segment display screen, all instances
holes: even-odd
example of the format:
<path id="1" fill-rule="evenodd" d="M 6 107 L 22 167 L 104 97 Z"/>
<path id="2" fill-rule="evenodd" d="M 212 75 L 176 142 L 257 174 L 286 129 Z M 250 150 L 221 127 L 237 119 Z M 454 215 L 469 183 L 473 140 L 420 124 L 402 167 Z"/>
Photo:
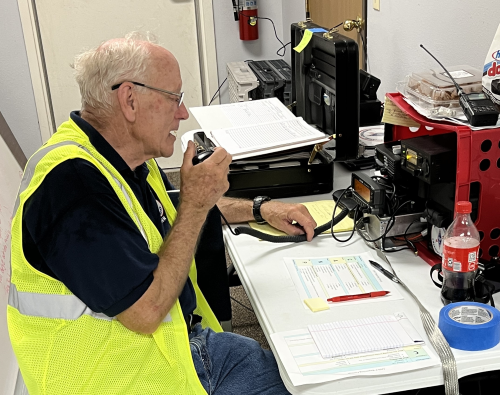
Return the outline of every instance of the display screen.
<path id="1" fill-rule="evenodd" d="M 369 204 L 371 200 L 370 196 L 371 196 L 369 188 L 362 184 L 358 179 L 354 179 L 354 191 L 364 200 Z"/>
<path id="2" fill-rule="evenodd" d="M 406 158 L 408 162 L 414 165 L 417 165 L 418 161 L 418 154 L 414 151 L 410 149 L 407 150 Z"/>
<path id="3" fill-rule="evenodd" d="M 471 100 L 480 100 L 487 99 L 486 95 L 483 93 L 475 93 L 467 95 L 470 101 Z"/>

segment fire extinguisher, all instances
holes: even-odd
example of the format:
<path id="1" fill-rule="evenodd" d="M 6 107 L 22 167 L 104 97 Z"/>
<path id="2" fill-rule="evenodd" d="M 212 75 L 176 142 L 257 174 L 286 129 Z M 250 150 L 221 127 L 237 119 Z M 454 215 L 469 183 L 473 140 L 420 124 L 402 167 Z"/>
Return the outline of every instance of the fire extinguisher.
<path id="1" fill-rule="evenodd" d="M 254 40 L 258 39 L 258 31 L 257 0 L 242 0 L 238 0 L 239 25 L 240 35 L 240 39 L 245 41 L 250 40 Z"/>

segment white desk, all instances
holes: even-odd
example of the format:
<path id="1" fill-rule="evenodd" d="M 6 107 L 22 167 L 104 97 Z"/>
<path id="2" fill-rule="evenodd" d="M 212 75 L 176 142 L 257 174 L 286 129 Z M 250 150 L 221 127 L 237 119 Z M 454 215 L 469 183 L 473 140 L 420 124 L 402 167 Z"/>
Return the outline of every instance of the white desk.
<path id="1" fill-rule="evenodd" d="M 309 324 L 323 323 L 332 321 L 358 318 L 404 311 L 415 327 L 424 338 L 428 346 L 432 348 L 420 320 L 418 306 L 410 295 L 402 288 L 399 289 L 405 300 L 383 301 L 375 303 L 359 304 L 354 307 L 347 305 L 337 306 L 329 311 L 314 313 L 304 308 L 283 261 L 283 257 L 314 257 L 355 254 L 367 251 L 371 251 L 357 235 L 348 243 L 338 243 L 329 235 L 321 235 L 309 243 L 293 243 L 275 244 L 262 241 L 246 235 L 234 236 L 225 228 L 224 234 L 229 253 L 264 332 L 275 355 L 280 369 L 281 376 L 288 390 L 293 394 L 380 394 L 439 385 L 443 383 L 441 366 L 389 375 L 371 376 L 360 376 L 319 384 L 294 387 L 281 363 L 270 338 L 272 333 L 304 328 Z M 430 266 L 419 258 L 414 256 L 409 250 L 387 255 L 398 275 L 417 296 L 421 302 L 430 312 L 437 323 L 439 312 L 442 306 L 438 289 L 431 281 L 429 276 Z M 457 361 L 459 378 L 480 372 L 500 369 L 500 344 L 492 349 L 479 352 L 470 352 L 453 350 Z M 335 189 L 344 188 L 350 184 L 347 172 L 341 172 L 340 166 L 336 166 Z M 304 197 L 284 200 L 300 202 L 323 199 L 330 199 L 331 195 L 318 195 L 313 197 Z M 388 266 L 380 259 L 375 259 L 383 265 Z M 500 299 L 497 295 L 495 301 L 500 304 Z"/>

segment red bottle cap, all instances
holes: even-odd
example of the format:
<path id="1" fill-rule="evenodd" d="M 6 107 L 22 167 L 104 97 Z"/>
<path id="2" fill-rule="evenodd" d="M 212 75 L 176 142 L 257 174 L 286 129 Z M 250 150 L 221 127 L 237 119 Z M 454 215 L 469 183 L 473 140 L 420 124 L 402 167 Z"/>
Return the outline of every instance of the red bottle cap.
<path id="1" fill-rule="evenodd" d="M 459 201 L 456 206 L 456 212 L 461 214 L 464 213 L 471 213 L 472 209 L 472 205 L 471 202 L 467 201 Z"/>

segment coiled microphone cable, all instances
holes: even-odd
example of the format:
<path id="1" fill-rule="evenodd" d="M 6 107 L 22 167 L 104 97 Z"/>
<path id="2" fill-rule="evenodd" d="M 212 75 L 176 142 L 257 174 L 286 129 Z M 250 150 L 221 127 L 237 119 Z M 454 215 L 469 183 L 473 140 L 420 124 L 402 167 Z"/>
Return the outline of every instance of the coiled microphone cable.
<path id="1" fill-rule="evenodd" d="M 308 236 L 305 234 L 294 236 L 286 235 L 288 236 L 275 236 L 267 234 L 249 227 L 237 227 L 233 230 L 226 219 L 221 212 L 221 216 L 224 221 L 233 235 L 246 234 L 267 241 L 275 243 L 281 243 L 292 242 L 296 243 L 306 241 Z M 341 212 L 330 221 L 327 223 L 322 225 L 315 228 L 313 238 L 334 226 L 344 219 L 348 215 L 350 210 L 347 208 L 343 208 Z"/>

